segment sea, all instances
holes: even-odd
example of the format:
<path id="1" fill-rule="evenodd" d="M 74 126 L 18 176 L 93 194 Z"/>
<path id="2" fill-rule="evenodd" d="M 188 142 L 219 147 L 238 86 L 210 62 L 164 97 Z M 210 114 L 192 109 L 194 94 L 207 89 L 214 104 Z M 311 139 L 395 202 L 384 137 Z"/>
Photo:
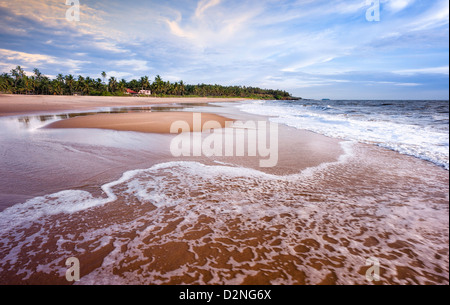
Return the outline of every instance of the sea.
<path id="1" fill-rule="evenodd" d="M 383 100 L 379 101 L 363 100 L 300 100 L 298 101 L 256 101 L 240 105 L 239 109 L 248 113 L 269 116 L 271 121 L 300 129 L 305 129 L 330 137 L 367 143 L 376 145 L 432 162 L 449 170 L 449 101 L 403 100 Z"/>

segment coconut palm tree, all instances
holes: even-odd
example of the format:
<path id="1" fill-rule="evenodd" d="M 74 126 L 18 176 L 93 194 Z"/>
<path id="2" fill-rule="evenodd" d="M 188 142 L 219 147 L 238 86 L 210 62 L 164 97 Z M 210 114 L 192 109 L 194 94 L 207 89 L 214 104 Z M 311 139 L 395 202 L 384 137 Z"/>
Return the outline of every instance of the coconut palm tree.
<path id="1" fill-rule="evenodd" d="M 104 70 L 101 74 L 101 75 L 103 79 L 103 83 L 106 85 L 107 74 Z M 108 86 L 106 86 L 106 90 L 108 91 Z"/>
<path id="2" fill-rule="evenodd" d="M 110 92 L 112 93 L 116 92 L 118 83 L 117 84 L 117 79 L 115 77 L 111 77 L 109 80 L 109 84 Z"/>
<path id="3" fill-rule="evenodd" d="M 185 85 L 183 81 L 181 80 L 179 84 L 180 91 L 180 95 L 184 96 L 186 88 L 185 89 Z"/>
<path id="4" fill-rule="evenodd" d="M 45 76 L 41 76 L 40 86 L 40 90 L 39 94 L 50 94 L 50 80 L 49 78 Z"/>
<path id="5" fill-rule="evenodd" d="M 42 74 L 39 69 L 36 68 L 34 69 L 33 70 L 36 80 L 41 81 L 42 77 Z"/>
<path id="6" fill-rule="evenodd" d="M 83 94 L 89 95 L 90 93 L 91 88 L 90 87 L 89 83 L 86 79 L 86 81 L 84 81 L 82 86 L 81 91 Z"/>
<path id="7" fill-rule="evenodd" d="M 64 81 L 64 77 L 61 73 L 57 75 L 56 80 L 61 83 L 65 82 Z"/>
<path id="8" fill-rule="evenodd" d="M 156 94 L 163 94 L 164 92 L 163 93 L 165 85 L 165 84 L 161 77 L 158 74 L 155 78 L 155 80 L 152 85 L 152 91 Z"/>
<path id="9" fill-rule="evenodd" d="M 63 95 L 64 93 L 64 77 L 61 73 L 57 75 L 55 84 L 53 85 L 53 89 L 56 94 L 59 95 Z"/>
<path id="10" fill-rule="evenodd" d="M 145 77 L 141 77 L 140 82 L 141 86 L 141 90 L 145 90 L 150 88 L 150 86 L 149 77 L 147 76 L 143 76 Z"/>
<path id="11" fill-rule="evenodd" d="M 33 88 L 33 93 L 36 94 L 41 94 L 42 92 L 42 84 L 43 76 L 39 69 L 35 68 L 34 70 L 33 68 L 34 76 L 32 76 Z"/>
<path id="12" fill-rule="evenodd" d="M 99 78 L 97 78 L 94 82 L 94 88 L 99 91 L 102 91 L 104 88 L 102 82 L 103 81 Z"/>
<path id="13" fill-rule="evenodd" d="M 63 74 L 59 74 L 56 79 L 51 82 L 51 85 L 53 94 L 59 95 L 63 95 L 64 94 L 63 83 L 64 85 L 63 80 L 64 79 L 62 75 Z"/>
<path id="14" fill-rule="evenodd" d="M 85 78 L 81 75 L 79 75 L 78 78 L 75 83 L 75 91 L 78 92 L 83 93 L 83 91 L 85 87 L 85 82 L 86 82 Z"/>
<path id="15" fill-rule="evenodd" d="M 17 88 L 20 82 L 23 78 L 25 76 L 25 72 L 24 71 L 21 67 L 22 66 L 17 66 L 16 68 L 11 70 L 11 75 L 13 76 L 14 80 L 14 90 L 16 94 L 18 92 L 18 88 Z"/>
<path id="16" fill-rule="evenodd" d="M 74 76 L 69 74 L 65 78 L 66 85 L 68 86 L 69 90 L 69 94 L 71 95 L 73 94 L 74 82 L 75 81 Z"/>
<path id="17" fill-rule="evenodd" d="M 14 82 L 12 78 L 6 73 L 2 73 L 4 74 L 0 75 L 0 92 L 9 93 L 13 92 L 12 91 L 12 86 Z"/>
<path id="18" fill-rule="evenodd" d="M 126 91 L 127 87 L 127 83 L 125 79 L 121 79 L 119 83 L 118 84 L 118 90 L 123 93 Z"/>

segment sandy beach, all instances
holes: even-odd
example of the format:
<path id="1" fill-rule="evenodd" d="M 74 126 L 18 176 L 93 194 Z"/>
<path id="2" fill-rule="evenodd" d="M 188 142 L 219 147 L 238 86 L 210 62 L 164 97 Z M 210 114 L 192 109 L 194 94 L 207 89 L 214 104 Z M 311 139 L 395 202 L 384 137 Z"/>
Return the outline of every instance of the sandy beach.
<path id="1" fill-rule="evenodd" d="M 300 129 L 280 125 L 278 136 L 279 152 L 277 165 L 272 168 L 260 168 L 259 158 L 231 156 L 172 157 L 169 147 L 174 135 L 166 133 L 170 123 L 176 120 L 191 121 L 193 112 L 202 113 L 202 121 L 268 121 L 267 117 L 240 112 L 232 103 L 219 106 L 207 103 L 232 100 L 48 97 L 0 96 L 0 141 L 0 284 L 67 284 L 65 260 L 70 257 L 79 258 L 81 265 L 81 284 L 371 284 L 367 279 L 367 258 L 380 259 L 381 280 L 376 284 L 448 284 L 448 171 L 422 160 L 375 146 L 338 140 Z M 129 113 L 95 113 L 96 107 L 122 107 L 148 105 L 141 113 L 134 109 Z M 170 103 L 189 104 L 189 111 L 163 110 L 148 112 L 153 106 Z M 95 110 L 72 118 L 60 113 Z"/>
<path id="2" fill-rule="evenodd" d="M 71 285 L 153 286 L 152 300 L 163 298 L 165 303 L 288 303 L 303 300 L 294 286 L 334 285 L 339 286 L 448 286 L 450 282 L 450 191 L 449 0 L 322 1 L 232 1 L 210 0 L 176 1 L 74 1 L 0 0 L 0 281 L 0 285 Z"/>
<path id="3" fill-rule="evenodd" d="M 220 126 L 225 127 L 226 122 L 232 122 L 232 120 L 219 115 L 209 114 L 202 114 L 200 124 L 194 124 L 192 113 L 184 112 L 171 112 L 167 113 L 157 112 L 155 113 L 136 113 L 114 114 L 102 114 L 82 117 L 78 117 L 53 123 L 47 126 L 47 128 L 78 128 L 101 129 L 106 129 L 120 131 L 128 131 L 152 133 L 170 134 L 172 123 L 179 121 L 188 122 L 191 132 L 201 132 L 203 126 L 206 122 L 213 121 L 218 122 Z"/>
<path id="4" fill-rule="evenodd" d="M 218 98 L 164 98 L 142 97 L 104 97 L 82 96 L 44 96 L 10 95 L 0 94 L 0 116 L 10 116 L 37 113 L 51 113 L 78 110 L 78 111 L 94 109 L 100 107 L 118 107 L 166 104 L 177 103 L 181 104 L 190 103 L 203 103 L 226 102 L 241 101 L 246 99 L 240 98 L 228 98 L 224 99 Z"/>

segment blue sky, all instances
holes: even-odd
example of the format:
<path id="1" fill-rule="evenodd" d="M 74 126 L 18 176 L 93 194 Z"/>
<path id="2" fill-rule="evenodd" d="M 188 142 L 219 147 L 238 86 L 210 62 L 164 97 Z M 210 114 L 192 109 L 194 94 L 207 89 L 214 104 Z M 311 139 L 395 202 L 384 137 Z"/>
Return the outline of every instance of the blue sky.
<path id="1" fill-rule="evenodd" d="M 365 14 L 372 6 L 371 1 L 361 0 L 157 0 L 102 1 L 80 0 L 80 22 L 66 21 L 66 0 L 0 0 L 0 72 L 9 72 L 14 66 L 21 65 L 29 74 L 35 66 L 51 78 L 59 73 L 98 77 L 103 70 L 109 75 L 128 80 L 146 75 L 153 78 L 159 73 L 165 80 L 176 81 L 183 80 L 188 83 L 216 83 L 224 85 L 240 85 L 287 90 L 297 96 L 309 98 L 356 99 L 449 99 L 449 0 L 380 0 L 380 21 L 368 22 Z"/>

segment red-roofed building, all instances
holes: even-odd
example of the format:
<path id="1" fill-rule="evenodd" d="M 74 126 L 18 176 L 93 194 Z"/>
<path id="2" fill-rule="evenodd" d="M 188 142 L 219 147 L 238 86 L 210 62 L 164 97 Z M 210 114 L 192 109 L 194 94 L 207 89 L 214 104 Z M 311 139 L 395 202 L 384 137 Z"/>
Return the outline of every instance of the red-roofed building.
<path id="1" fill-rule="evenodd" d="M 126 94 L 137 95 L 138 93 L 130 89 L 126 89 Z"/>

